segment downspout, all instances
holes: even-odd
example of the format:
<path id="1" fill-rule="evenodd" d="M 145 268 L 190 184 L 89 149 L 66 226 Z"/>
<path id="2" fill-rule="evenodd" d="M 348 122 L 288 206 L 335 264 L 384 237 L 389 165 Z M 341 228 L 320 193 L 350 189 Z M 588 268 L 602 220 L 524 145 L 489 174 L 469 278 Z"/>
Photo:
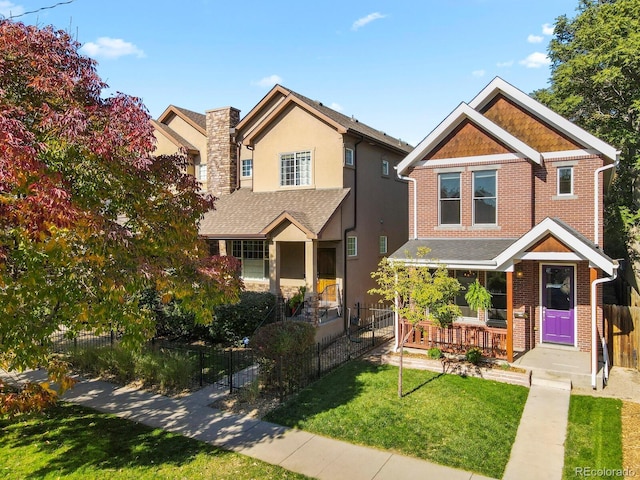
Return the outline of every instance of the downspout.
<path id="1" fill-rule="evenodd" d="M 393 168 L 396 169 L 397 176 L 400 180 L 407 181 L 411 181 L 413 184 L 413 239 L 418 239 L 417 230 L 417 179 L 410 177 L 402 176 L 397 169 L 397 165 Z"/>
<path id="2" fill-rule="evenodd" d="M 352 226 L 345 229 L 343 233 L 343 296 L 345 304 L 345 307 L 342 312 L 347 313 L 346 317 L 351 316 L 346 312 L 350 311 L 346 308 L 347 296 L 347 236 L 349 232 L 353 231 L 357 228 L 358 204 L 358 193 L 357 184 L 358 172 L 357 157 L 358 159 L 357 150 L 358 145 L 365 139 L 361 135 L 360 138 L 354 145 L 354 167 L 353 165 L 354 174 L 353 187 L 352 192 L 354 196 L 354 203 L 353 201 L 354 211 L 353 222 Z M 350 318 L 345 318 L 344 325 L 345 332 L 349 327 Z"/>
<path id="3" fill-rule="evenodd" d="M 616 156 L 614 163 L 601 167 L 595 170 L 594 175 L 594 242 L 597 247 L 599 247 L 599 191 L 599 173 L 605 170 L 616 167 L 619 163 L 619 158 Z"/>
<path id="4" fill-rule="evenodd" d="M 617 278 L 617 273 L 618 265 L 614 265 L 613 276 L 594 280 L 591 285 L 591 305 L 592 327 L 592 338 L 591 379 L 592 389 L 597 390 L 596 382 L 598 362 L 598 343 L 596 306 L 597 294 L 597 286 L 602 283 L 610 282 Z"/>

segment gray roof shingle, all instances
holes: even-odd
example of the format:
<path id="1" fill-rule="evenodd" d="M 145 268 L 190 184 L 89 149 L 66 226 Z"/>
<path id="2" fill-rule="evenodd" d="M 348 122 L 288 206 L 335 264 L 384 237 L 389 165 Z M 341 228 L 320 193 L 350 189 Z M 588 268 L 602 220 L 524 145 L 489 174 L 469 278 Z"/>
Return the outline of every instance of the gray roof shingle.
<path id="1" fill-rule="evenodd" d="M 199 234 L 206 237 L 227 238 L 251 236 L 262 237 L 261 232 L 272 222 L 284 213 L 288 214 L 305 228 L 318 235 L 349 193 L 350 189 L 320 189 L 292 190 L 272 192 L 255 192 L 245 188 L 219 198 L 215 203 L 215 209 L 206 213 L 200 224 Z"/>
<path id="2" fill-rule="evenodd" d="M 424 260 L 433 260 L 438 263 L 451 264 L 490 264 L 495 257 L 515 242 L 518 238 L 508 239 L 466 239 L 437 238 L 433 239 L 411 239 L 390 256 L 391 259 L 402 260 L 418 260 L 418 248 L 425 247 L 431 249 Z"/>

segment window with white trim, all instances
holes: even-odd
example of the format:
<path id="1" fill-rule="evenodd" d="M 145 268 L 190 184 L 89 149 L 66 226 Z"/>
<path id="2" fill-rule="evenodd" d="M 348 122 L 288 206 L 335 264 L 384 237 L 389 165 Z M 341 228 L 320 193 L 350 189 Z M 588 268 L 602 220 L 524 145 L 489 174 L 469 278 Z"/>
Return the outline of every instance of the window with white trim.
<path id="1" fill-rule="evenodd" d="M 460 176 L 460 172 L 452 172 L 448 173 L 442 173 L 438 175 L 439 183 L 439 221 L 441 225 L 460 225 L 461 221 L 460 206 L 461 208 Z"/>
<path id="2" fill-rule="evenodd" d="M 269 276 L 269 264 L 268 243 L 262 240 L 232 240 L 232 255 L 240 260 L 242 270 L 241 274 L 243 279 L 267 279 Z"/>
<path id="3" fill-rule="evenodd" d="M 559 167 L 557 170 L 558 183 L 557 184 L 557 191 L 558 195 L 573 195 L 573 167 Z"/>
<path id="4" fill-rule="evenodd" d="M 355 161 L 354 158 L 354 150 L 350 148 L 345 148 L 344 153 L 344 162 L 345 166 L 354 166 Z"/>
<path id="5" fill-rule="evenodd" d="M 203 182 L 207 182 L 207 164 L 198 164 L 197 167 L 197 177 L 198 181 Z"/>
<path id="6" fill-rule="evenodd" d="M 355 236 L 348 236 L 347 239 L 347 243 L 346 247 L 347 251 L 347 256 L 352 257 L 357 256 L 357 237 Z"/>
<path id="7" fill-rule="evenodd" d="M 495 170 L 483 170 L 473 172 L 473 212 L 474 224 L 487 224 L 496 225 L 497 201 L 497 175 Z"/>
<path id="8" fill-rule="evenodd" d="M 300 152 L 285 153 L 280 155 L 280 186 L 306 186 L 311 185 L 311 151 L 302 151 Z"/>
<path id="9" fill-rule="evenodd" d="M 381 172 L 383 176 L 389 176 L 389 161 L 387 160 L 382 160 L 382 166 L 381 164 L 382 170 L 382 172 Z"/>
<path id="10" fill-rule="evenodd" d="M 247 178 L 252 177 L 252 159 L 245 159 L 241 161 L 241 175 L 243 178 Z"/>
<path id="11" fill-rule="evenodd" d="M 379 239 L 379 253 L 382 254 L 386 254 L 388 250 L 388 237 L 386 236 L 380 236 Z"/>

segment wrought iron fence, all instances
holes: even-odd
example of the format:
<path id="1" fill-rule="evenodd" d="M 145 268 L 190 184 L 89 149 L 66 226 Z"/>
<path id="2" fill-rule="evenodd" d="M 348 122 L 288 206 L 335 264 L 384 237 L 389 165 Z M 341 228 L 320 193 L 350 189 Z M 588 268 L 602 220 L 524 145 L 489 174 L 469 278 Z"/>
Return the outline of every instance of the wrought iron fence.
<path id="1" fill-rule="evenodd" d="M 273 360 L 262 358 L 251 348 L 223 348 L 205 345 L 187 345 L 153 339 L 144 348 L 162 354 L 178 356 L 188 361 L 192 367 L 189 371 L 191 388 L 214 384 L 231 392 L 258 380 L 265 391 L 283 398 L 307 386 L 311 383 L 344 363 L 361 356 L 393 337 L 393 311 L 385 306 L 358 307 L 359 318 L 354 316 L 347 333 L 341 335 L 325 338 L 302 354 L 296 357 L 288 356 Z M 120 338 L 116 331 L 98 335 L 88 332 L 81 332 L 72 336 L 67 332 L 61 330 L 51 337 L 54 351 L 61 353 L 88 348 L 114 348 L 118 343 Z"/>

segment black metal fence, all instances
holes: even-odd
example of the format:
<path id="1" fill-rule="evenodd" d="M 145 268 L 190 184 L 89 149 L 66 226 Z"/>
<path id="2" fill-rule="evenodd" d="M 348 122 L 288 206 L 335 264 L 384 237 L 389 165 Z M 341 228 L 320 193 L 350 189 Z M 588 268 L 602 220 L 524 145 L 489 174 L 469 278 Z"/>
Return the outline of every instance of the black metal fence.
<path id="1" fill-rule="evenodd" d="M 262 358 L 251 348 L 223 348 L 204 345 L 187 345 L 153 339 L 144 348 L 150 351 L 187 360 L 190 367 L 182 374 L 190 376 L 189 384 L 191 389 L 214 384 L 231 392 L 254 382 L 259 382 L 265 392 L 283 398 L 303 388 L 344 363 L 361 356 L 393 337 L 394 315 L 391 309 L 378 306 L 358 308 L 359 317 L 352 317 L 348 331 L 344 334 L 323 339 L 307 351 L 295 358 L 290 356 L 272 360 Z M 92 348 L 114 348 L 120 339 L 116 331 L 98 335 L 88 332 L 83 332 L 72 337 L 61 330 L 51 338 L 55 352 L 62 353 Z"/>

